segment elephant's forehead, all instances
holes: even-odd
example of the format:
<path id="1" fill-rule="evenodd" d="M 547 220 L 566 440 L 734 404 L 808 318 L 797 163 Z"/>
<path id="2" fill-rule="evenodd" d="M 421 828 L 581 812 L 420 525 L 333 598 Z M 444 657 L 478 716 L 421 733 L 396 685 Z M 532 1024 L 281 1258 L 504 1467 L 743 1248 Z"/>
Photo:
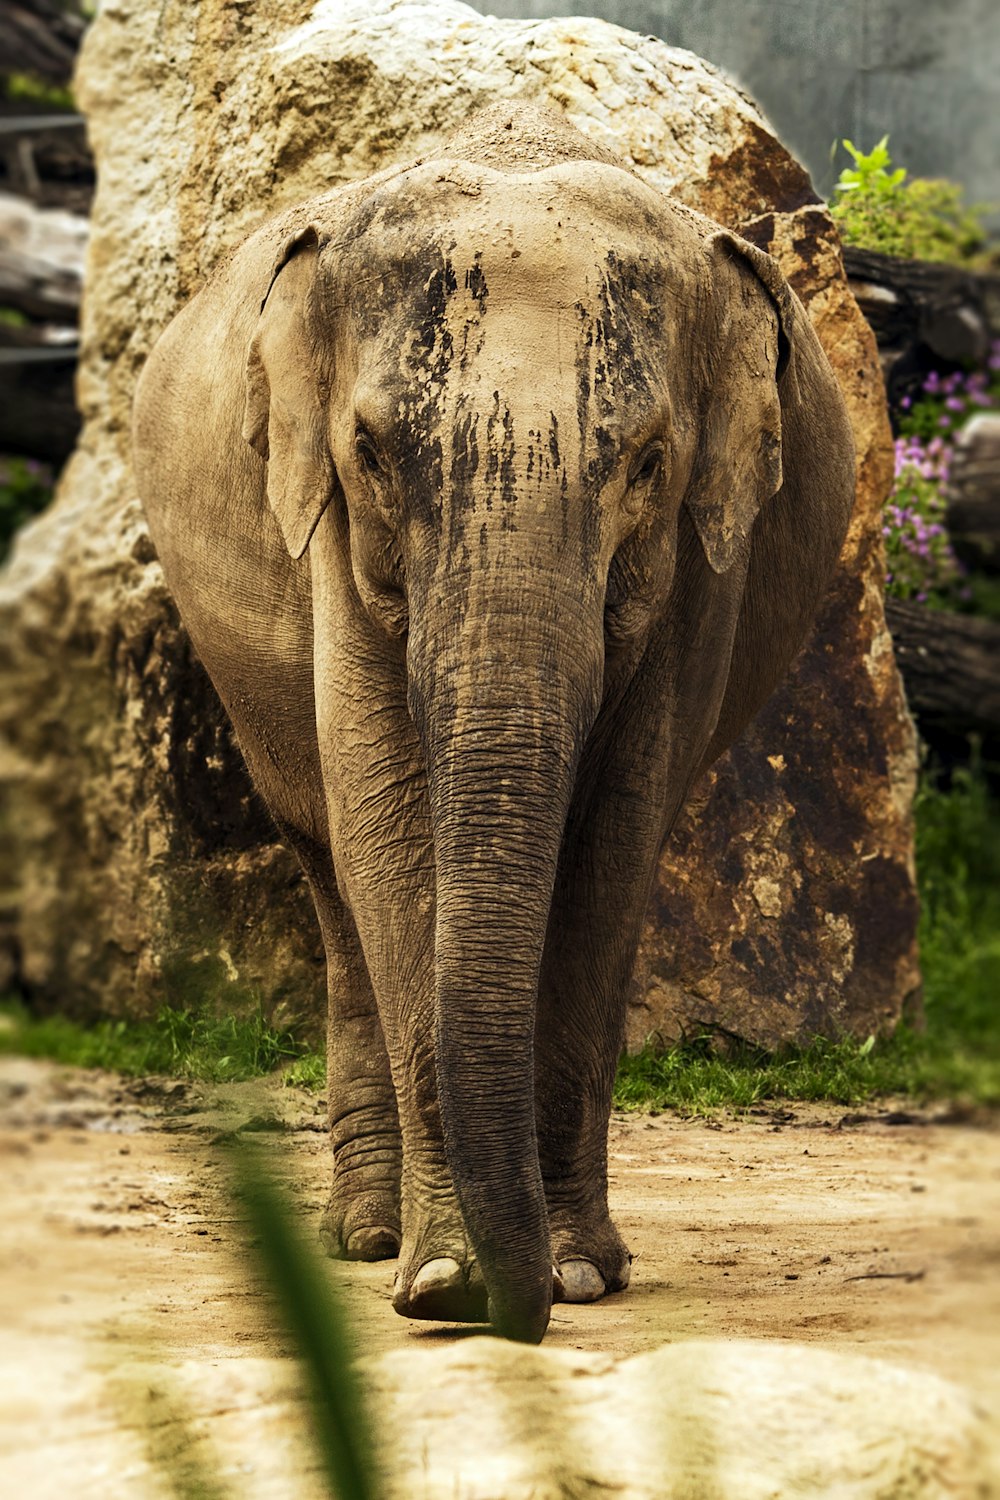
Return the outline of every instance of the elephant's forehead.
<path id="1" fill-rule="evenodd" d="M 442 302 L 468 303 L 468 315 L 480 319 L 519 306 L 603 311 L 615 306 L 634 315 L 660 308 L 663 300 L 662 221 L 658 227 L 649 190 L 620 170 L 600 167 L 614 189 L 599 193 L 600 184 L 576 168 L 513 175 L 456 165 L 437 173 L 424 169 L 415 182 L 406 177 L 369 206 L 327 260 L 340 300 L 348 299 L 362 321 L 369 316 L 375 327 L 396 310 L 402 318 L 420 318 Z"/>
<path id="2" fill-rule="evenodd" d="M 662 257 L 644 230 L 629 237 L 594 219 L 586 196 L 565 192 L 562 183 L 520 185 L 520 197 L 493 184 L 477 195 L 448 193 L 448 213 L 411 228 L 407 237 L 397 225 L 378 241 L 375 226 L 352 246 L 349 263 L 338 266 L 337 305 L 348 308 L 352 343 L 361 368 L 378 369 L 384 398 L 392 399 L 393 373 L 404 387 L 426 390 L 425 413 L 443 412 L 450 393 L 477 404 L 476 389 L 488 404 L 498 391 L 527 414 L 544 387 L 553 398 L 560 387 L 573 403 L 598 401 L 608 422 L 616 415 L 611 406 L 642 404 L 649 396 L 657 354 L 663 351 L 665 326 L 671 321 Z"/>

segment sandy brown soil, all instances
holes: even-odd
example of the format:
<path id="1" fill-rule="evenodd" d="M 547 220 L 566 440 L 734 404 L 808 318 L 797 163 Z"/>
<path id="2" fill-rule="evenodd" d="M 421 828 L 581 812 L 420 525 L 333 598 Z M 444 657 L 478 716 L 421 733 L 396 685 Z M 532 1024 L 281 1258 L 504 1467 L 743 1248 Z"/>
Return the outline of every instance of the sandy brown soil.
<path id="1" fill-rule="evenodd" d="M 165 1432 L 176 1419 L 169 1392 L 193 1393 L 196 1421 L 221 1431 L 230 1477 L 246 1495 L 313 1494 L 298 1450 L 295 1381 L 287 1347 L 273 1331 L 230 1195 L 219 1137 L 241 1127 L 265 1137 L 306 1225 L 315 1221 L 324 1200 L 328 1167 L 320 1100 L 272 1085 L 192 1086 L 160 1080 L 135 1081 L 10 1059 L 0 1066 L 0 1491 L 12 1495 L 167 1495 L 148 1467 L 158 1421 Z M 945 1376 L 972 1391 L 1000 1422 L 1000 1132 L 995 1121 L 964 1122 L 804 1107 L 719 1122 L 619 1117 L 612 1126 L 613 1206 L 635 1258 L 630 1292 L 592 1306 L 555 1308 L 549 1344 L 627 1356 L 679 1338 L 780 1338 L 880 1356 Z M 346 1287 L 362 1353 L 451 1340 L 461 1333 L 401 1320 L 388 1304 L 393 1264 L 328 1268 Z M 199 1394 L 219 1387 L 224 1370 L 226 1397 Z"/>

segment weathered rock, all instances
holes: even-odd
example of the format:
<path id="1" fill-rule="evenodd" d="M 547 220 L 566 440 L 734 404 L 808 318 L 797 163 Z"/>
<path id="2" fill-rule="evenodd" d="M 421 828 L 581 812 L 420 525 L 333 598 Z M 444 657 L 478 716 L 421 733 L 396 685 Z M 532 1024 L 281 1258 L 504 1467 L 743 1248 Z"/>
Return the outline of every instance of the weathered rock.
<path id="1" fill-rule="evenodd" d="M 122 1012 L 195 993 L 318 1015 L 322 989 L 319 944 L 296 866 L 276 843 L 169 602 L 135 498 L 128 460 L 129 409 L 137 372 L 155 336 L 225 252 L 267 214 L 329 185 L 416 155 L 497 97 L 545 100 L 655 183 L 772 248 L 804 296 L 846 390 L 859 443 L 859 507 L 842 568 L 811 649 L 743 745 L 717 769 L 665 855 L 643 950 L 649 977 L 638 986 L 631 1037 L 709 1022 L 764 1041 L 851 1026 L 861 1031 L 890 1026 L 917 985 L 909 805 L 916 762 L 881 606 L 878 509 L 890 479 L 889 441 L 873 343 L 847 292 L 834 233 L 804 174 L 747 99 L 698 58 L 594 20 L 500 22 L 453 2 L 276 0 L 265 9 L 234 0 L 185 0 L 164 10 L 132 0 L 106 0 L 85 44 L 78 89 L 101 170 L 90 244 L 79 394 L 87 426 L 52 511 L 24 532 L 2 591 L 4 823 L 13 877 L 2 901 L 11 975 L 52 1002 Z"/>
<path id="2" fill-rule="evenodd" d="M 931 1375 L 871 1359 L 788 1343 L 732 1340 L 673 1344 L 618 1363 L 602 1355 L 522 1348 L 495 1340 L 475 1339 L 446 1350 L 403 1351 L 363 1362 L 383 1428 L 394 1436 L 385 1447 L 391 1497 L 412 1496 L 416 1477 L 426 1500 L 564 1500 L 568 1496 L 614 1496 L 621 1500 L 731 1500 L 832 1496 L 845 1500 L 912 1500 L 989 1494 L 995 1456 L 986 1422 L 961 1390 Z"/>
<path id="3" fill-rule="evenodd" d="M 360 1362 L 384 1497 L 393 1500 L 699 1500 L 992 1500 L 1000 1480 L 996 1432 L 966 1392 L 933 1374 L 875 1359 L 786 1342 L 719 1340 L 668 1345 L 620 1362 L 601 1354 L 527 1347 L 478 1336 L 442 1347 L 402 1349 Z M 0 1456 L 9 1493 L 106 1495 L 110 1473 L 121 1500 L 181 1492 L 217 1476 L 258 1500 L 319 1500 L 330 1493 L 308 1440 L 302 1380 L 290 1359 L 120 1360 L 107 1372 L 95 1367 L 93 1349 L 64 1336 L 49 1352 L 47 1396 L 12 1380 L 3 1388 L 5 1428 L 19 1440 Z M 16 1341 L 7 1368 L 17 1370 Z"/>

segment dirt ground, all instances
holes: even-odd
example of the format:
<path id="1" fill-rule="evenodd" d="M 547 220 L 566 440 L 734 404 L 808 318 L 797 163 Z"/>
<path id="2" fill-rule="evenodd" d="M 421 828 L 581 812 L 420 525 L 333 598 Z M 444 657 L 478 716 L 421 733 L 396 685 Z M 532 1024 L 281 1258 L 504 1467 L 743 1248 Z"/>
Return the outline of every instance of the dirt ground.
<path id="1" fill-rule="evenodd" d="M 243 1128 L 265 1140 L 305 1224 L 314 1223 L 324 1202 L 328 1167 L 321 1100 L 274 1084 L 215 1086 L 117 1077 L 22 1060 L 0 1060 L 0 1490 L 7 1494 L 144 1497 L 171 1493 L 154 1478 L 152 1430 L 176 1422 L 176 1410 L 155 1406 L 175 1372 L 184 1391 L 227 1377 L 226 1399 L 198 1403 L 198 1422 L 237 1422 L 228 1462 L 243 1494 L 304 1495 L 311 1487 L 294 1481 L 294 1382 L 289 1351 L 273 1327 L 228 1189 L 220 1137 Z M 631 1290 L 596 1305 L 555 1308 L 548 1344 L 628 1356 L 669 1341 L 704 1337 L 784 1339 L 877 1356 L 937 1373 L 965 1386 L 1000 1423 L 1000 1121 L 806 1106 L 717 1122 L 621 1116 L 612 1126 L 612 1206 L 635 1257 Z M 393 1263 L 328 1268 L 346 1288 L 360 1351 L 368 1353 L 456 1339 L 462 1332 L 400 1319 L 388 1303 Z"/>

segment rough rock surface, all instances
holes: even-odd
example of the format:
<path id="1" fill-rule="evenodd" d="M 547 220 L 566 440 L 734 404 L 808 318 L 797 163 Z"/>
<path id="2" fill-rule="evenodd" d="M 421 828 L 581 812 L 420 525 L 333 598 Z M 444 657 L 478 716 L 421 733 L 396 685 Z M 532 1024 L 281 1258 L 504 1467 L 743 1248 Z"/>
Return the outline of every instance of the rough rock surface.
<path id="1" fill-rule="evenodd" d="M 564 1500 L 568 1496 L 615 1496 L 622 1500 L 660 1500 L 836 1496 L 838 1500 L 924 1500 L 988 1494 L 991 1442 L 985 1423 L 961 1390 L 933 1376 L 877 1360 L 787 1343 L 731 1340 L 673 1344 L 618 1363 L 600 1354 L 519 1348 L 496 1340 L 475 1339 L 449 1349 L 399 1351 L 363 1365 L 386 1430 L 392 1433 L 389 1494 L 468 1500 Z"/>
<path id="2" fill-rule="evenodd" d="M 402 1349 L 361 1361 L 362 1381 L 371 1414 L 377 1464 L 385 1500 L 764 1500 L 987 1500 L 998 1493 L 996 1436 L 964 1390 L 934 1375 L 877 1359 L 784 1342 L 724 1340 L 676 1343 L 619 1362 L 603 1354 L 531 1348 L 479 1336 L 445 1347 Z M 243 1357 L 169 1363 L 129 1359 L 103 1370 L 66 1335 L 50 1351 L 49 1379 L 54 1407 L 68 1409 L 75 1428 L 84 1409 L 90 1420 L 68 1440 L 46 1412 L 40 1432 L 34 1402 L 14 1381 L 4 1388 L 5 1421 L 13 1429 L 20 1416 L 22 1440 L 0 1459 L 11 1494 L 105 1496 L 112 1473 L 120 1500 L 203 1492 L 204 1474 L 224 1476 L 247 1500 L 319 1500 L 330 1493 L 307 1442 L 302 1381 L 287 1359 Z M 34 1441 L 22 1441 L 27 1422 Z"/>
<path id="3" fill-rule="evenodd" d="M 167 8 L 106 0 L 82 53 L 78 90 L 101 171 L 89 255 L 79 393 L 86 426 L 53 508 L 22 534 L 0 598 L 0 759 L 7 884 L 0 898 L 7 976 L 54 1003 L 121 1013 L 208 994 L 220 1002 L 317 1016 L 322 1006 L 322 964 L 307 895 L 292 859 L 277 844 L 166 593 L 135 495 L 128 460 L 129 411 L 136 375 L 155 336 L 225 252 L 265 216 L 313 192 L 418 154 L 482 105 L 500 98 L 546 100 L 652 182 L 772 249 L 804 298 L 846 391 L 859 444 L 859 502 L 843 565 L 810 649 L 753 730 L 707 781 L 662 860 L 630 1022 L 632 1040 L 709 1023 L 763 1042 L 849 1027 L 862 1033 L 891 1025 L 918 986 L 910 816 L 915 751 L 882 614 L 878 515 L 892 464 L 874 345 L 847 291 L 834 232 L 803 171 L 777 143 L 752 103 L 697 57 L 595 20 L 495 21 L 450 0 L 279 1 L 183 0 Z"/>

